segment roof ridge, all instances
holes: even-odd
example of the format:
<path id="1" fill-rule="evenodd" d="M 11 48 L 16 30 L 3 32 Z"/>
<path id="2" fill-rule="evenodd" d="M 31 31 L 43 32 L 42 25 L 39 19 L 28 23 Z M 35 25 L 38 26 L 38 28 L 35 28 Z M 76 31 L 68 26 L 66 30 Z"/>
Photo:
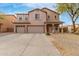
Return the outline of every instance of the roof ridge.
<path id="1" fill-rule="evenodd" d="M 45 8 L 41 8 L 43 9 L 41 10 L 46 9 L 48 10 L 56 13 L 59 14 L 59 13 L 48 8 L 44 7 Z"/>

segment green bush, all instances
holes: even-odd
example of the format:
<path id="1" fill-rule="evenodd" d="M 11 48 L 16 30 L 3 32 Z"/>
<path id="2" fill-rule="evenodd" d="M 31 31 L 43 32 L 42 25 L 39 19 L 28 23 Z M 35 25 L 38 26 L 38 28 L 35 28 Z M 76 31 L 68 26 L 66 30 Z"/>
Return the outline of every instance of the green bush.
<path id="1" fill-rule="evenodd" d="M 51 34 L 47 32 L 46 35 L 50 35 Z"/>

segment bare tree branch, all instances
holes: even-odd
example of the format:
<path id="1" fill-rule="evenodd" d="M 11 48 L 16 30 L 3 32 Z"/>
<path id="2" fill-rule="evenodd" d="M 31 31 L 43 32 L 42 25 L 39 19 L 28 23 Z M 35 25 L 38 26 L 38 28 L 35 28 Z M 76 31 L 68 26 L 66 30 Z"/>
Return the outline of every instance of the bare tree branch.
<path id="1" fill-rule="evenodd" d="M 73 18 L 71 14 L 67 11 L 67 12 L 71 18 L 72 19 Z"/>
<path id="2" fill-rule="evenodd" d="M 79 16 L 75 16 L 77 17 L 73 20 L 76 22 L 76 21 Z"/>
<path id="3" fill-rule="evenodd" d="M 79 8 L 77 8 L 73 15 L 74 17 L 76 15 L 79 10 Z"/>

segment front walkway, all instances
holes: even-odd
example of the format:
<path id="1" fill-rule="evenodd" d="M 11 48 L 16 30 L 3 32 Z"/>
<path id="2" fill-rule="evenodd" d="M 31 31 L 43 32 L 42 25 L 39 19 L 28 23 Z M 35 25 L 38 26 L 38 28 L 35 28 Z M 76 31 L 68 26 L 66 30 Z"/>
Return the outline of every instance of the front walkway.
<path id="1" fill-rule="evenodd" d="M 0 35 L 0 55 L 1 55 L 5 56 L 3 55 L 8 56 L 24 56 L 22 55 L 27 56 L 55 56 L 53 55 L 57 56 L 61 54 L 59 52 L 55 47 L 50 41 L 48 37 L 44 34 L 23 34 L 17 33 L 19 34 L 14 33 L 12 34 L 6 35 L 1 37 Z"/>

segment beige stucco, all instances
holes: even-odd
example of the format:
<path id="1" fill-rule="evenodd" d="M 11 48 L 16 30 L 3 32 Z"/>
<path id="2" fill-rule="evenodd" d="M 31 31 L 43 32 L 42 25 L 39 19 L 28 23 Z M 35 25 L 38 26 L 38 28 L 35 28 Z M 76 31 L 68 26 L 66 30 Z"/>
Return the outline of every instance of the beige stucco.
<path id="1" fill-rule="evenodd" d="M 48 21 L 52 22 L 57 21 L 55 22 L 59 21 L 59 14 L 49 9 L 49 10 L 46 8 L 42 8 L 44 9 L 36 9 L 32 11 L 27 14 L 16 14 L 17 18 L 17 20 L 15 21 L 21 22 L 25 22 L 23 21 L 28 22 L 30 22 L 32 26 L 33 25 L 44 25 L 44 22 Z M 40 19 L 38 20 L 35 19 L 35 14 L 39 14 L 40 15 Z M 50 19 L 47 20 L 47 17 L 50 16 Z M 19 17 L 22 17 L 22 20 L 19 20 Z M 26 16 L 28 20 L 25 20 L 25 18 Z M 55 18 L 55 16 L 56 16 L 56 17 Z"/>
<path id="2" fill-rule="evenodd" d="M 30 15 L 26 14 L 16 14 L 16 20 L 17 22 L 21 22 L 28 21 L 28 17 Z M 22 17 L 22 20 L 19 20 L 19 17 Z M 26 17 L 27 19 L 27 20 L 25 19 Z"/>
<path id="3" fill-rule="evenodd" d="M 69 25 L 67 26 L 68 28 L 68 32 L 73 32 L 73 25 Z M 76 32 L 79 27 L 79 24 L 75 24 Z"/>
<path id="4" fill-rule="evenodd" d="M 55 12 L 49 9 L 51 9 L 43 8 L 43 9 L 34 9 L 34 10 L 28 12 L 28 14 L 16 14 L 16 16 L 17 18 L 15 22 L 29 22 L 30 24 L 24 24 L 24 23 L 20 23 L 18 24 L 18 23 L 14 24 L 14 32 L 16 32 L 17 27 L 16 27 L 18 25 L 21 26 L 21 25 L 24 25 L 25 27 L 24 29 L 25 29 L 25 32 L 29 32 L 30 31 L 30 32 L 33 32 L 34 31 L 35 32 L 36 31 L 36 32 L 40 32 L 41 31 L 41 32 L 46 32 L 47 31 L 47 28 L 46 28 L 47 26 L 46 25 L 48 24 L 51 25 L 51 28 L 50 28 L 51 30 L 50 30 L 50 33 L 52 31 L 52 27 L 55 30 L 54 28 L 56 27 L 53 27 L 54 26 L 54 24 L 56 24 L 59 25 L 59 14 L 57 12 Z M 39 17 L 39 19 L 37 19 L 35 17 L 36 14 L 39 14 L 40 17 Z M 22 17 L 22 20 L 19 19 L 19 17 Z M 27 20 L 25 20 L 25 17 L 27 17 Z M 48 16 L 50 17 L 50 19 L 48 19 Z M 52 23 L 55 22 L 55 23 Z M 40 26 L 42 26 L 40 27 Z M 42 29 L 44 29 L 42 30 Z M 48 22 L 48 23 L 47 23 Z M 47 24 L 46 24 L 47 23 Z M 34 28 L 35 27 L 35 28 Z M 44 31 L 43 30 L 44 30 Z"/>
<path id="5" fill-rule="evenodd" d="M 59 14 L 51 10 L 46 9 L 48 8 L 43 8 L 42 10 L 47 12 L 47 16 L 50 16 L 50 19 L 48 21 L 52 22 L 55 21 L 59 21 Z M 56 15 L 56 19 L 55 17 Z"/>
<path id="6" fill-rule="evenodd" d="M 29 19 L 28 17 L 29 21 L 30 23 L 31 21 L 31 25 L 44 25 L 44 23 L 46 20 L 46 13 L 39 10 L 35 10 L 29 13 Z M 35 14 L 39 14 L 40 15 L 40 19 L 36 20 L 35 18 Z"/>
<path id="7" fill-rule="evenodd" d="M 16 20 L 16 17 L 13 15 L 2 15 L 3 19 L 0 20 L 1 24 L 2 22 L 1 28 L 1 32 L 5 32 L 9 31 L 8 28 L 11 29 L 15 28 L 14 27 L 12 22 Z"/>

